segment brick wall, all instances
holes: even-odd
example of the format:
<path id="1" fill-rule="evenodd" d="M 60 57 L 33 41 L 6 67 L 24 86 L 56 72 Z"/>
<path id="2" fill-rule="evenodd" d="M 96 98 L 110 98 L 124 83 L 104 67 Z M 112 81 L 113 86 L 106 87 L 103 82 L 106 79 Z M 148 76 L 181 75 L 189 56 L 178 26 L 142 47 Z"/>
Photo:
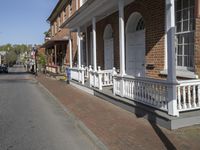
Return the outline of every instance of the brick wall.
<path id="1" fill-rule="evenodd" d="M 164 46 L 165 24 L 165 3 L 164 1 L 156 0 L 152 1 L 144 0 L 136 0 L 136 1 L 132 3 L 125 7 L 125 22 L 126 24 L 128 20 L 128 19 L 133 12 L 139 12 L 143 16 L 145 23 L 146 45 L 145 43 L 146 51 L 146 64 L 155 64 L 155 68 L 152 70 L 146 70 L 146 74 L 149 78 L 150 77 L 158 78 L 160 73 L 164 68 L 164 55 L 165 57 L 164 50 Z M 103 67 L 104 67 L 104 46 L 103 35 L 105 27 L 109 24 L 111 24 L 113 30 L 114 36 L 114 66 L 118 69 L 120 65 L 119 50 L 119 27 L 118 12 L 116 12 L 97 22 L 96 26 L 97 30 L 96 32 L 97 34 L 97 65 Z M 92 31 L 92 27 L 90 25 L 87 30 L 88 34 L 90 36 L 90 32 Z M 90 37 L 88 38 L 88 42 L 89 48 L 90 49 Z M 90 50 L 89 51 L 89 55 L 91 53 Z M 89 58 L 91 57 L 90 55 Z"/>
<path id="2" fill-rule="evenodd" d="M 200 18 L 196 18 L 196 22 L 195 35 L 195 70 L 196 74 L 200 77 Z"/>
<path id="3" fill-rule="evenodd" d="M 143 16 L 145 24 L 145 31 L 146 45 L 145 43 L 146 51 L 146 64 L 154 64 L 155 68 L 151 70 L 146 70 L 146 75 L 149 77 L 153 77 L 158 78 L 160 73 L 164 68 L 164 55 L 165 57 L 164 50 L 164 45 L 165 25 L 165 3 L 164 1 L 156 0 L 152 1 L 146 0 L 136 0 L 135 2 L 129 5 L 125 8 L 125 22 L 127 23 L 129 16 L 134 12 L 138 12 Z"/>
<path id="4" fill-rule="evenodd" d="M 119 27 L 118 14 L 117 12 L 113 14 L 98 22 L 97 22 L 96 26 L 97 30 L 96 35 L 97 33 L 97 65 L 100 66 L 102 67 L 100 68 L 104 68 L 104 39 L 103 37 L 106 26 L 110 24 L 112 28 L 113 32 L 114 42 L 114 66 L 117 68 L 119 68 Z"/>

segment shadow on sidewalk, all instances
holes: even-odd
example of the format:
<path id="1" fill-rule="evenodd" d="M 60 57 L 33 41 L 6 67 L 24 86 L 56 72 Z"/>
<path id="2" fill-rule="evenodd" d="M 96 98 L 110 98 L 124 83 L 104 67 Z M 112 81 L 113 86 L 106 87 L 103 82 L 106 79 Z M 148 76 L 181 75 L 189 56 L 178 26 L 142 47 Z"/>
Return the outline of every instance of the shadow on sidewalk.
<path id="1" fill-rule="evenodd" d="M 145 116 L 147 116 L 147 120 L 154 130 L 157 135 L 160 139 L 162 143 L 163 143 L 167 150 L 177 150 L 177 148 L 175 146 L 165 134 L 161 129 L 155 122 L 156 122 L 156 118 L 155 116 L 151 116 L 150 118 L 150 114 L 147 113 L 143 111 L 143 113 L 141 113 L 141 109 L 139 109 L 136 105 L 135 111 L 137 112 L 135 113 L 138 118 L 145 118 Z"/>

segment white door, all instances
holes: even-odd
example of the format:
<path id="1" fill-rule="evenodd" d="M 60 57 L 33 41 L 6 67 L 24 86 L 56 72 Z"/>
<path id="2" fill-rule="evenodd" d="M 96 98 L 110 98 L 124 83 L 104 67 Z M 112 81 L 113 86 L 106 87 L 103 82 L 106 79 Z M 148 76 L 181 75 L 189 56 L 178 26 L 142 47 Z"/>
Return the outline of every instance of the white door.
<path id="1" fill-rule="evenodd" d="M 114 65 L 113 49 L 113 38 L 111 39 L 104 39 L 104 66 L 105 70 L 112 69 Z"/>
<path id="2" fill-rule="evenodd" d="M 133 33 L 128 33 L 126 37 L 127 41 L 126 46 L 126 74 L 129 75 L 140 77 L 144 77 L 145 75 L 145 31 L 143 30 L 141 31 L 137 31 Z"/>

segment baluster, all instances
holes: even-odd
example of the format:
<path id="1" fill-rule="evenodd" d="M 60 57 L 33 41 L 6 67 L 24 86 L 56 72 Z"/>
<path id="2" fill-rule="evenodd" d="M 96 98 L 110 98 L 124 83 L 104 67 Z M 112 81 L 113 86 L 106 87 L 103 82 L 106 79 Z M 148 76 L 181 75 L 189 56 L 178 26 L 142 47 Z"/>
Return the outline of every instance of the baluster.
<path id="1" fill-rule="evenodd" d="M 90 64 L 89 68 L 89 72 L 88 70 L 89 76 L 89 86 L 92 87 L 92 75 L 91 71 L 92 73 L 92 68 Z"/>
<path id="2" fill-rule="evenodd" d="M 146 101 L 148 104 L 149 100 L 149 83 L 147 81 L 146 86 Z"/>
<path id="3" fill-rule="evenodd" d="M 138 100 L 138 81 L 136 81 L 136 97 Z"/>
<path id="4" fill-rule="evenodd" d="M 200 85 L 196 86 L 198 87 L 198 95 L 197 106 L 200 107 Z"/>
<path id="5" fill-rule="evenodd" d="M 188 108 L 191 108 L 191 94 L 190 87 L 189 85 L 187 91 L 188 89 L 188 96 L 187 94 L 188 98 Z"/>
<path id="6" fill-rule="evenodd" d="M 140 89 L 141 93 L 141 100 L 142 102 L 144 98 L 143 95 L 143 89 L 144 91 L 143 86 L 144 88 L 143 84 L 145 83 L 141 82 L 140 86 L 141 84 L 141 91 Z"/>
<path id="7" fill-rule="evenodd" d="M 102 90 L 102 78 L 101 67 L 99 65 L 97 74 L 98 76 L 98 86 L 99 90 Z"/>
<path id="8" fill-rule="evenodd" d="M 145 81 L 144 86 L 144 102 L 146 102 L 148 98 L 147 91 L 148 85 Z"/>
<path id="9" fill-rule="evenodd" d="M 127 82 L 128 81 L 124 80 L 124 86 L 125 86 L 124 91 L 124 95 L 126 98 L 127 94 Z"/>
<path id="10" fill-rule="evenodd" d="M 157 98 L 157 102 L 156 100 L 157 104 L 156 105 L 159 109 L 160 105 L 160 102 L 161 104 L 160 99 L 161 91 L 160 86 L 162 85 L 158 84 L 157 85 L 157 90 L 158 90 L 156 98 Z"/>
<path id="11" fill-rule="evenodd" d="M 177 95 L 178 101 L 178 110 L 181 110 L 182 109 L 181 100 L 181 93 L 180 86 L 178 86 L 178 91 Z"/>
<path id="12" fill-rule="evenodd" d="M 154 100 L 153 105 L 155 105 L 156 107 L 157 103 L 157 93 L 158 91 L 157 84 L 154 84 Z"/>
<path id="13" fill-rule="evenodd" d="M 132 100 L 132 81 L 130 81 L 130 97 Z"/>
<path id="14" fill-rule="evenodd" d="M 193 85 L 193 100 L 192 107 L 196 108 L 197 104 L 196 106 L 196 87 L 197 86 Z"/>
<path id="15" fill-rule="evenodd" d="M 183 108 L 186 109 L 187 108 L 186 101 L 186 90 L 184 85 L 183 88 Z"/>
<path id="16" fill-rule="evenodd" d="M 164 87 L 163 84 L 160 88 L 161 91 L 159 96 L 160 100 L 160 107 L 163 108 L 164 108 L 163 103 L 164 100 L 163 95 L 164 91 Z"/>
<path id="17" fill-rule="evenodd" d="M 155 105 L 156 101 L 156 84 L 151 83 L 153 84 L 152 93 L 153 91 L 153 100 L 152 104 Z"/>
<path id="18" fill-rule="evenodd" d="M 134 82 L 132 80 L 131 85 L 131 98 L 134 99 Z"/>
<path id="19" fill-rule="evenodd" d="M 82 64 L 81 73 L 81 77 L 83 86 L 85 82 L 84 70 L 84 66 Z"/>

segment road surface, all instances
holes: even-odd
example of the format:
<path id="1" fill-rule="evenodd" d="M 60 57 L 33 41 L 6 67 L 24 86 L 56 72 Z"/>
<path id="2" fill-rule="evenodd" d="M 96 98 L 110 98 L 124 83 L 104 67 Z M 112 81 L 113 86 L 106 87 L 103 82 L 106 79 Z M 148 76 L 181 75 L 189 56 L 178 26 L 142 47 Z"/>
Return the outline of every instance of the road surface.
<path id="1" fill-rule="evenodd" d="M 70 118 L 64 111 L 58 103 L 34 80 L 34 76 L 25 73 L 23 67 L 17 66 L 9 69 L 9 74 L 0 74 L 0 150 L 95 150 L 92 144 L 82 132 L 74 126 L 73 122 Z"/>

